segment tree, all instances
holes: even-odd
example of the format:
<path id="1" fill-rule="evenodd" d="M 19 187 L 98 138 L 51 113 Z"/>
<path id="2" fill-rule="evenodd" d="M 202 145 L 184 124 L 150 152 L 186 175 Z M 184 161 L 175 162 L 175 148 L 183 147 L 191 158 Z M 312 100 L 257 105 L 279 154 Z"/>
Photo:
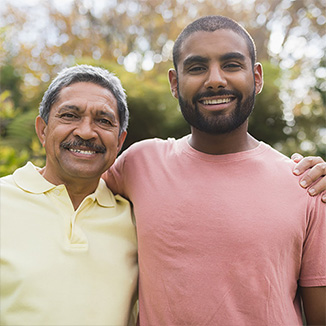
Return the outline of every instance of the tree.
<path id="1" fill-rule="evenodd" d="M 137 140 L 149 137 L 180 136 L 190 131 L 177 108 L 177 103 L 170 94 L 167 79 L 167 69 L 172 66 L 171 53 L 173 42 L 183 27 L 199 16 L 216 13 L 231 17 L 243 24 L 255 38 L 260 61 L 264 62 L 265 84 L 263 92 L 257 97 L 255 109 L 251 118 L 250 129 L 254 136 L 267 142 L 287 154 L 300 150 L 305 154 L 323 154 L 325 145 L 325 107 L 326 89 L 324 80 L 326 76 L 325 59 L 326 42 L 324 37 L 326 0 L 253 0 L 249 1 L 233 0 L 222 1 L 210 0 L 114 0 L 103 2 L 76 0 L 70 6 L 59 8 L 55 2 L 41 2 L 33 7 L 16 7 L 5 0 L 0 17 L 0 37 L 3 50 L 0 56 L 0 80 L 1 93 L 9 91 L 11 100 L 14 104 L 14 111 L 18 113 L 2 122 L 1 134 L 7 145 L 27 148 L 31 158 L 39 153 L 31 154 L 35 145 L 33 118 L 37 113 L 38 104 L 50 80 L 64 67 L 78 63 L 87 62 L 108 67 L 120 77 L 127 91 L 131 118 L 126 146 Z"/>

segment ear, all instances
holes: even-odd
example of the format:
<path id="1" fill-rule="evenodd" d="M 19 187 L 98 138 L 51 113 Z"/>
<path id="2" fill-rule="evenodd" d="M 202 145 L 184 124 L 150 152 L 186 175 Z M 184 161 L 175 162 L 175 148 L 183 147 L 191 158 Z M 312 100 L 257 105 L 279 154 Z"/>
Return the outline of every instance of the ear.
<path id="1" fill-rule="evenodd" d="M 257 62 L 254 66 L 254 74 L 255 82 L 256 92 L 255 90 L 256 95 L 260 93 L 262 91 L 263 87 L 263 69 L 261 63 Z"/>
<path id="2" fill-rule="evenodd" d="M 177 72 L 173 69 L 169 69 L 168 74 L 170 86 L 171 92 L 174 97 L 178 99 L 178 94 L 177 89 L 178 85 L 177 76 Z"/>
<path id="3" fill-rule="evenodd" d="M 122 147 L 124 142 L 127 135 L 127 131 L 123 131 L 125 132 L 122 132 L 118 139 L 118 151 L 119 153 Z"/>
<path id="4" fill-rule="evenodd" d="M 39 116 L 37 116 L 35 122 L 35 129 L 38 137 L 43 147 L 45 146 L 45 142 L 46 136 L 47 125 L 43 119 Z"/>

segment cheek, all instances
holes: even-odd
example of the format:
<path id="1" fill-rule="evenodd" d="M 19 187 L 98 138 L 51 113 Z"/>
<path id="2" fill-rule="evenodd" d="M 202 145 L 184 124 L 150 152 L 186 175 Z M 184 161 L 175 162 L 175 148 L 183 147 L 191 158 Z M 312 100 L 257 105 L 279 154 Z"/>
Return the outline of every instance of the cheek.
<path id="1" fill-rule="evenodd" d="M 106 147 L 108 149 L 113 152 L 116 151 L 117 151 L 119 143 L 118 138 L 118 131 L 117 133 L 113 133 L 108 135 L 104 135 L 106 136 L 102 137 L 102 141 Z"/>
<path id="2" fill-rule="evenodd" d="M 245 77 L 240 80 L 240 82 L 242 86 L 243 91 L 247 92 L 248 93 L 252 93 L 255 87 L 255 83 L 254 76 L 252 75 L 249 76 L 251 77 L 245 78 Z"/>
<path id="3" fill-rule="evenodd" d="M 56 150 L 61 147 L 60 146 L 61 142 L 67 138 L 67 135 L 69 135 L 69 133 L 66 128 L 57 127 L 55 128 L 48 128 L 44 140 L 44 146 L 46 150 L 51 150 L 52 147 L 55 151 Z"/>
<path id="4" fill-rule="evenodd" d="M 52 140 L 56 142 L 60 142 L 73 135 L 74 129 L 76 128 L 74 125 L 70 124 L 59 124 L 57 125 L 49 131 L 49 138 L 50 136 Z"/>
<path id="5" fill-rule="evenodd" d="M 187 80 L 185 81 L 181 81 L 179 85 L 179 89 L 180 95 L 186 99 L 188 98 L 192 98 L 200 89 L 200 83 L 193 80 Z"/>
<path id="6" fill-rule="evenodd" d="M 60 143 L 58 143 L 55 137 L 51 138 L 46 138 L 44 146 L 45 150 L 47 154 L 56 152 L 57 151 L 60 149 Z"/>

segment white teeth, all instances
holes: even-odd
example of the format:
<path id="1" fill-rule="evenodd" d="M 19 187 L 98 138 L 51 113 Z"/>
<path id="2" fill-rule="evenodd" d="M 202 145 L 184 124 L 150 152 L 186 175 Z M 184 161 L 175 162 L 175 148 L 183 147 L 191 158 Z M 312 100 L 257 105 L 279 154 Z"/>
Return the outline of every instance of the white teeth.
<path id="1" fill-rule="evenodd" d="M 224 99 L 220 99 L 204 100 L 203 103 L 205 105 L 209 105 L 222 104 L 231 102 L 231 98 L 222 98 Z"/>
<path id="2" fill-rule="evenodd" d="M 69 151 L 77 153 L 79 153 L 87 155 L 91 155 L 97 153 L 94 151 L 90 151 L 75 149 L 69 149 Z"/>

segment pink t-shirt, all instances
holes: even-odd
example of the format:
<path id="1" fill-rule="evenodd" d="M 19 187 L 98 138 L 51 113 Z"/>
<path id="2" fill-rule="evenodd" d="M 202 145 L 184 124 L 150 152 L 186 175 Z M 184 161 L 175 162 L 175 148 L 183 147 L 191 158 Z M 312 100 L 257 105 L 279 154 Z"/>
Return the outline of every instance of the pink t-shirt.
<path id="1" fill-rule="evenodd" d="M 139 280 L 140 326 L 257 325 L 302 325 L 299 298 L 297 294 L 298 284 L 307 287 L 326 285 L 326 205 L 322 203 L 319 197 L 312 198 L 298 185 L 298 178 L 292 174 L 293 162 L 264 143 L 250 151 L 224 155 L 210 155 L 199 152 L 190 147 L 187 141 L 188 136 L 178 140 L 171 139 L 165 140 L 153 139 L 134 144 L 119 157 L 111 171 L 113 177 L 108 173 L 105 178 L 111 189 L 130 199 L 133 203 L 137 226 L 140 276 Z"/>

